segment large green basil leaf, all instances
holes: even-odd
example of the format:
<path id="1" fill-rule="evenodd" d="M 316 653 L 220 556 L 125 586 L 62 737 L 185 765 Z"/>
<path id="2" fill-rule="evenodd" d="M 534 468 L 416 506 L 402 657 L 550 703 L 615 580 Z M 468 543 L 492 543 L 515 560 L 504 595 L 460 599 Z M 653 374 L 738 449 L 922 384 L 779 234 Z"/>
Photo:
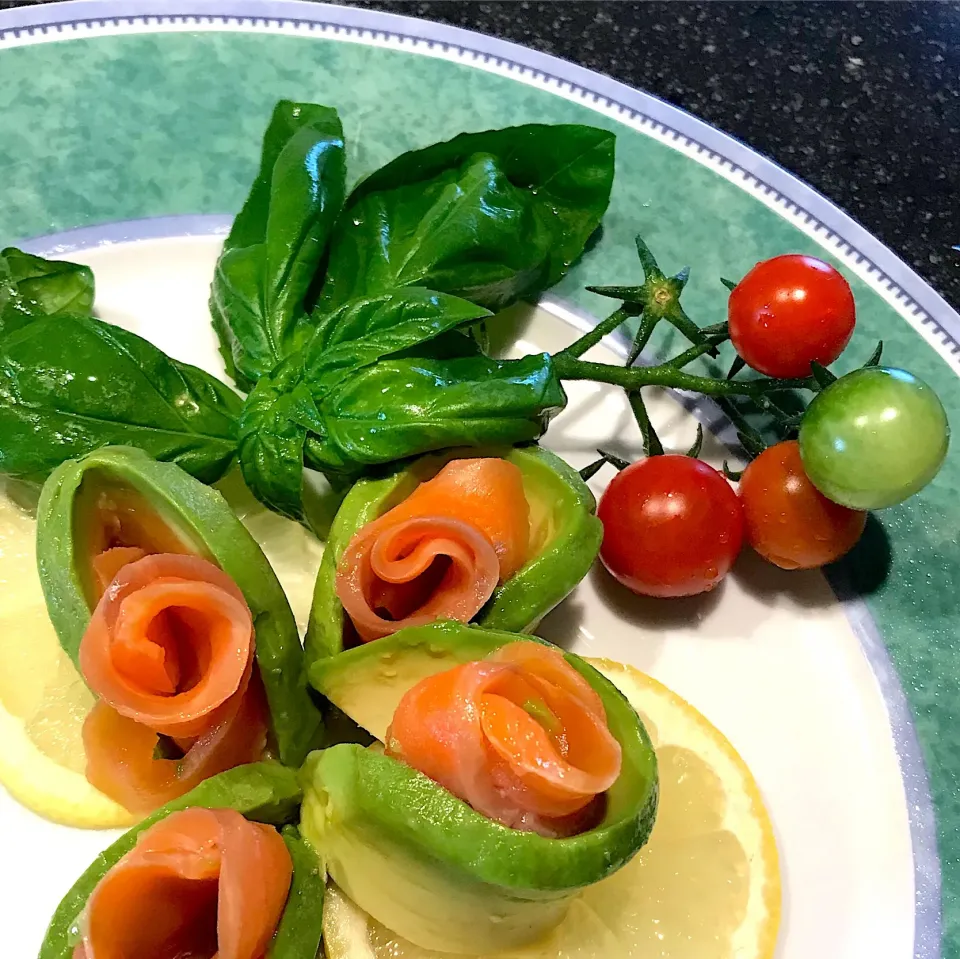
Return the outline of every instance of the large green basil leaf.
<path id="1" fill-rule="evenodd" d="M 336 109 L 312 104 L 279 101 L 264 137 L 260 169 L 247 200 L 236 218 L 217 265 L 212 286 L 210 309 L 228 370 L 240 387 L 248 390 L 256 380 L 297 348 L 299 336 L 308 332 L 304 308 L 305 297 L 325 251 L 327 238 L 345 199 L 345 166 L 343 132 Z"/>
<path id="2" fill-rule="evenodd" d="M 37 317 L 69 313 L 87 315 L 92 310 L 94 299 L 94 280 L 92 272 L 88 267 L 66 261 L 48 260 L 9 246 L 0 253 L 0 335 L 8 336 Z"/>
<path id="3" fill-rule="evenodd" d="M 60 463 L 106 445 L 127 445 L 141 448 L 156 459 L 173 462 L 205 483 L 215 482 L 227 471 L 236 454 L 236 420 L 243 402 L 232 390 L 204 371 L 173 360 L 137 335 L 90 317 L 54 316 L 38 318 L 0 342 L 0 473 L 40 482 Z"/>
<path id="4" fill-rule="evenodd" d="M 458 446 L 511 445 L 540 438 L 553 414 L 563 408 L 567 400 L 548 353 L 513 360 L 496 360 L 481 356 L 444 360 L 410 357 L 385 359 L 352 375 L 317 404 L 323 429 L 308 436 L 304 449 L 309 466 L 327 472 L 357 473 L 368 468 L 436 450 Z"/>
<path id="5" fill-rule="evenodd" d="M 474 351 L 469 338 L 455 331 L 489 314 L 485 309 L 455 297 L 420 288 L 409 288 L 353 301 L 320 320 L 314 335 L 301 352 L 284 361 L 268 376 L 262 377 L 246 401 L 240 419 L 240 461 L 246 483 L 260 501 L 273 510 L 295 519 L 302 518 L 303 449 L 308 434 L 327 432 L 317 407 L 326 395 L 348 377 L 385 356 L 426 347 L 431 341 L 440 340 L 443 353 Z"/>
<path id="6" fill-rule="evenodd" d="M 350 300 L 398 286 L 421 285 L 460 296 L 494 310 L 553 285 L 580 254 L 608 206 L 614 171 L 614 134 L 587 125 L 529 125 L 466 135 L 400 156 L 359 184 L 348 200 L 334 232 L 326 280 L 319 299 L 320 310 L 329 312 Z"/>

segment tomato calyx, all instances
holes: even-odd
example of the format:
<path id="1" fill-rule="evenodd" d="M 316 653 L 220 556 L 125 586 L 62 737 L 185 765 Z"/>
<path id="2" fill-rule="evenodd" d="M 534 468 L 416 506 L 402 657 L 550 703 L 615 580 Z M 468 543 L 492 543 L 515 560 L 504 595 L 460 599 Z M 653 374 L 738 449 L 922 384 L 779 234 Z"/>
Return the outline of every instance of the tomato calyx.
<path id="1" fill-rule="evenodd" d="M 626 468 L 630 465 L 629 461 L 623 459 L 607 451 L 598 449 L 599 458 L 579 471 L 581 479 L 585 482 L 592 478 L 595 475 L 607 464 L 614 466 L 618 472 Z"/>
<path id="2" fill-rule="evenodd" d="M 735 470 L 731 469 L 727 460 L 723 460 L 721 472 L 730 482 L 739 482 L 745 470 Z"/>
<path id="3" fill-rule="evenodd" d="M 695 441 L 685 454 L 688 457 L 696 459 L 699 457 L 702 447 L 704 435 L 703 427 L 701 423 L 697 423 L 697 432 Z"/>
<path id="4" fill-rule="evenodd" d="M 838 377 L 828 369 L 815 361 L 811 361 L 811 366 L 812 374 L 821 388 L 825 388 L 838 379 Z"/>
<path id="5" fill-rule="evenodd" d="M 657 325 L 665 320 L 697 346 L 706 346 L 706 352 L 716 358 L 718 343 L 710 342 L 710 333 L 697 325 L 685 312 L 680 302 L 680 296 L 689 279 L 690 267 L 685 267 L 668 277 L 659 266 L 652 252 L 639 235 L 634 238 L 644 278 L 638 286 L 587 286 L 587 290 L 602 296 L 622 300 L 622 308 L 641 319 L 625 364 L 628 368 L 633 366 L 648 343 Z"/>
<path id="6" fill-rule="evenodd" d="M 632 465 L 630 462 L 608 451 L 597 449 L 599 458 L 579 471 L 581 479 L 587 481 L 597 474 L 607 463 L 620 472 Z M 696 439 L 688 451 L 682 455 L 694 459 L 698 459 L 702 446 L 704 433 L 702 424 L 698 423 Z M 665 455 L 662 447 L 657 455 Z M 650 458 L 651 454 L 647 454 L 646 458 Z"/>

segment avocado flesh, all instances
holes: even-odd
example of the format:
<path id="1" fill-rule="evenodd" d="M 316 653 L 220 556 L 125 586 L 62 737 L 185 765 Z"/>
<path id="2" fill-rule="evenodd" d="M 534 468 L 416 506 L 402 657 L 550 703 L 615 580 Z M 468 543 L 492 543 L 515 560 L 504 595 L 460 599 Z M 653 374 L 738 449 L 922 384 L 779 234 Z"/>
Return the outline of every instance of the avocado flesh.
<path id="1" fill-rule="evenodd" d="M 550 839 L 508 828 L 484 817 L 418 771 L 373 749 L 345 743 L 310 755 L 304 768 L 301 831 L 326 861 L 331 876 L 352 900 L 381 923 L 423 948 L 477 954 L 519 947 L 542 936 L 562 919 L 570 900 L 580 888 L 604 879 L 629 861 L 646 842 L 655 818 L 658 792 L 656 762 L 651 743 L 635 711 L 612 684 L 578 656 L 567 653 L 566 660 L 585 677 L 603 700 L 610 728 L 623 750 L 622 774 L 607 793 L 604 817 L 596 827 L 568 839 Z M 480 658 L 521 637 L 448 622 L 405 630 L 312 665 L 310 681 L 342 711 L 382 742 L 398 702 L 407 689 L 425 677 Z"/>
<path id="2" fill-rule="evenodd" d="M 282 761 L 296 767 L 316 744 L 321 718 L 307 691 L 302 649 L 293 615 L 279 582 L 259 546 L 217 491 L 199 482 L 174 464 L 157 462 L 140 450 L 120 446 L 99 449 L 80 459 L 65 462 L 53 472 L 44 485 L 38 506 L 37 551 L 39 572 L 49 614 L 63 649 L 78 666 L 79 648 L 94 607 L 90 584 L 90 524 L 85 512 L 95 500 L 98 489 L 112 487 L 135 493 L 185 546 L 185 550 L 214 562 L 238 584 L 252 613 L 256 635 L 256 660 L 268 701 L 272 731 Z"/>
<path id="3" fill-rule="evenodd" d="M 86 471 L 77 491 L 73 506 L 73 536 L 77 546 L 77 572 L 89 606 L 94 608 L 101 592 L 96 581 L 93 565 L 94 558 L 103 551 L 117 546 L 142 548 L 147 553 L 178 553 L 212 559 L 204 543 L 183 526 L 181 517 L 170 509 L 167 501 L 149 500 L 131 487 L 120 483 L 108 471 L 91 469 Z M 151 522 L 130 524 L 128 516 L 141 517 L 148 510 Z M 115 518 L 116 529 L 111 528 L 110 518 Z"/>
<path id="4" fill-rule="evenodd" d="M 474 620 L 480 626 L 517 632 L 529 631 L 578 584 L 595 561 L 602 537 L 602 526 L 595 515 L 596 501 L 578 473 L 556 455 L 537 446 L 482 450 L 460 449 L 421 458 L 411 465 L 383 478 L 360 480 L 345 498 L 330 529 L 316 584 L 305 644 L 307 663 L 339 653 L 344 647 L 344 634 L 351 628 L 336 593 L 336 567 L 356 532 L 407 498 L 419 484 L 432 478 L 452 459 L 491 456 L 505 459 L 519 467 L 531 514 L 531 559 L 513 576 L 500 586 Z"/>

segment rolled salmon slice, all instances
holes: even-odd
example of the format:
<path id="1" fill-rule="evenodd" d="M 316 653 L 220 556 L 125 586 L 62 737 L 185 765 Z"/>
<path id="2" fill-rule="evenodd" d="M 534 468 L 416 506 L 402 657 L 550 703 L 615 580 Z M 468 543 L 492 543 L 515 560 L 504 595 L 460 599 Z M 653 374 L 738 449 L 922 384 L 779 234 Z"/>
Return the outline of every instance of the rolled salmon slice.
<path id="1" fill-rule="evenodd" d="M 424 773 L 483 814 L 511 827 L 557 836 L 570 825 L 561 821 L 582 811 L 615 783 L 621 768 L 621 747 L 609 731 L 601 701 L 582 694 L 580 675 L 554 650 L 524 641 L 503 648 L 495 658 L 464 664 L 421 681 L 403 696 L 387 734 L 387 752 Z"/>
<path id="2" fill-rule="evenodd" d="M 259 678 L 255 672 L 230 701 L 233 708 L 223 715 L 218 723 L 195 740 L 181 743 L 184 748 L 182 758 L 157 758 L 160 737 L 153 730 L 120 714 L 105 702 L 98 702 L 85 720 L 82 733 L 86 756 L 86 778 L 94 786 L 133 813 L 147 813 L 188 792 L 204 780 L 234 767 L 259 760 L 266 746 L 267 732 L 267 705 Z"/>
<path id="3" fill-rule="evenodd" d="M 172 814 L 143 832 L 135 847 L 104 876 L 92 893 L 79 923 L 82 937 L 72 956 L 76 959 L 262 959 L 282 915 L 292 876 L 292 862 L 283 840 L 272 827 L 248 821 L 234 810 L 191 808 Z"/>
<path id="4" fill-rule="evenodd" d="M 113 548 L 97 558 L 104 578 L 119 565 L 95 610 L 80 646 L 80 671 L 99 701 L 85 720 L 83 732 L 89 782 L 133 812 L 147 812 L 186 792 L 209 776 L 260 758 L 266 743 L 268 713 L 263 691 L 254 663 L 253 620 L 240 589 L 221 569 L 200 558 L 177 554 L 158 554 L 137 559 L 130 548 Z"/>
<path id="5" fill-rule="evenodd" d="M 94 575 L 98 601 L 124 566 L 128 565 L 141 559 L 148 553 L 140 547 L 124 546 L 110 548 L 96 555 L 92 560 L 92 566 Z"/>
<path id="6" fill-rule="evenodd" d="M 75 509 L 84 529 L 84 540 L 89 558 L 89 568 L 82 573 L 93 602 L 97 601 L 122 566 L 150 554 L 170 553 L 194 555 L 197 551 L 170 526 L 144 496 L 130 488 L 113 483 L 98 483 L 90 476 L 86 476 L 79 492 Z"/>
<path id="7" fill-rule="evenodd" d="M 565 691 L 582 702 L 585 707 L 606 722 L 605 711 L 600 697 L 583 676 L 569 665 L 560 652 L 540 643 L 526 641 L 511 643 L 502 647 L 489 657 L 491 661 L 509 663 L 523 670 L 527 679 L 534 682 L 551 684 Z"/>
<path id="8" fill-rule="evenodd" d="M 363 641 L 376 639 L 406 627 L 446 618 L 467 622 L 484 606 L 498 584 L 513 575 L 528 559 L 530 537 L 530 514 L 520 471 L 514 464 L 493 457 L 450 461 L 433 479 L 419 485 L 404 501 L 356 533 L 344 552 L 338 568 L 336 587 L 341 602 Z"/>
<path id="9" fill-rule="evenodd" d="M 179 554 L 156 554 L 123 566 L 98 604 L 82 640 L 79 657 L 81 672 L 93 692 L 122 715 L 171 737 L 194 737 L 217 723 L 216 711 L 238 690 L 252 660 L 254 641 L 252 618 L 241 591 L 227 574 L 204 559 Z"/>
<path id="10" fill-rule="evenodd" d="M 474 527 L 458 520 L 438 517 L 421 517 L 372 531 L 352 542 L 338 570 L 337 591 L 342 604 L 363 641 L 379 639 L 402 628 L 426 624 L 442 618 L 468 622 L 482 607 L 494 592 L 499 578 L 499 566 L 496 554 L 488 540 Z"/>

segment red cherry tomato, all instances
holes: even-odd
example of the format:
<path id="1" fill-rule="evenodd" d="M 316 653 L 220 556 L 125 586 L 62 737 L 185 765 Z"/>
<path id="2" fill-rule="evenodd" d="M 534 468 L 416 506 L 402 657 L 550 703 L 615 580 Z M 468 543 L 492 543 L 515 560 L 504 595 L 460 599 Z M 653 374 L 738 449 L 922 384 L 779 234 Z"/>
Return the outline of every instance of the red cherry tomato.
<path id="1" fill-rule="evenodd" d="M 661 597 L 690 596 L 712 589 L 725 577 L 742 547 L 744 528 L 742 509 L 739 499 L 722 474 L 702 461 L 682 455 L 657 455 L 630 465 L 614 478 L 600 500 L 598 515 L 605 529 L 599 557 L 610 573 L 627 588 L 642 595 Z"/>
<path id="2" fill-rule="evenodd" d="M 850 339 L 855 325 L 855 303 L 849 284 L 836 269 L 815 257 L 792 254 L 775 257 L 757 264 L 731 292 L 728 303 L 729 330 L 734 347 L 748 366 L 768 376 L 786 378 L 808 376 L 811 372 L 811 360 L 827 366 L 843 352 Z"/>
<path id="3" fill-rule="evenodd" d="M 740 485 L 748 541 L 759 554 L 772 563 L 784 569 L 816 568 L 837 560 L 853 547 L 863 532 L 868 514 L 839 505 L 828 499 L 814 486 L 803 469 L 797 441 L 787 441 L 772 446 L 751 462 L 742 475 Z"/>

